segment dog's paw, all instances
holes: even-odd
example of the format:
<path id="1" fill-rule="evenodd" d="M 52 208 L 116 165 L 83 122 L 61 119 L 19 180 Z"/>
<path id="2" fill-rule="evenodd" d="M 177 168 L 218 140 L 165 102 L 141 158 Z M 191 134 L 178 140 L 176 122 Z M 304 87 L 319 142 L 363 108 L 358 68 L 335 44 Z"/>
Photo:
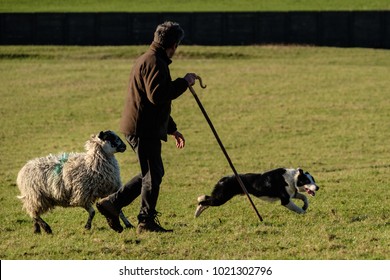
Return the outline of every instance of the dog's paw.
<path id="1" fill-rule="evenodd" d="M 196 209 L 194 216 L 195 218 L 199 217 L 202 212 L 208 208 L 208 206 L 204 206 L 199 204 Z"/>
<path id="2" fill-rule="evenodd" d="M 194 213 L 195 218 L 199 217 L 202 212 L 209 207 L 205 205 L 202 205 L 202 202 L 206 201 L 208 197 L 209 196 L 204 195 L 197 197 L 198 205 L 196 209 L 195 214 Z"/>

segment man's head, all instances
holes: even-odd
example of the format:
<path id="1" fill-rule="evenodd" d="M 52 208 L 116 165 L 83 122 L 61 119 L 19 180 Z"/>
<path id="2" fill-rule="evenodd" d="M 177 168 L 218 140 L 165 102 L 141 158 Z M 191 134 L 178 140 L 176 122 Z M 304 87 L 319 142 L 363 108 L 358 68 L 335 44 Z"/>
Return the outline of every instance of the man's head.
<path id="1" fill-rule="evenodd" d="M 184 37 L 184 31 L 180 26 L 178 23 L 169 21 L 167 21 L 157 26 L 156 30 L 154 34 L 154 42 L 156 42 L 160 44 L 163 48 L 167 49 L 172 48 L 176 48 L 177 46 L 181 41 Z"/>

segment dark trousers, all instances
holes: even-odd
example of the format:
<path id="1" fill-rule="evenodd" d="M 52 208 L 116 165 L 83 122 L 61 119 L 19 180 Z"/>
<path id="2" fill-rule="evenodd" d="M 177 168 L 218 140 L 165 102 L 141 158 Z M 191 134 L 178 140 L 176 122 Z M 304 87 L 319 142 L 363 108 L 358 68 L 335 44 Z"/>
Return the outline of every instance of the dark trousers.
<path id="1" fill-rule="evenodd" d="M 119 209 L 120 209 L 128 205 L 141 194 L 141 205 L 140 212 L 137 219 L 141 222 L 155 216 L 156 212 L 156 208 L 160 187 L 164 173 L 164 169 L 161 154 L 161 141 L 157 139 L 142 138 L 130 135 L 125 138 L 137 155 L 141 170 L 141 173 L 134 177 L 115 193 L 110 196 L 110 201 Z"/>

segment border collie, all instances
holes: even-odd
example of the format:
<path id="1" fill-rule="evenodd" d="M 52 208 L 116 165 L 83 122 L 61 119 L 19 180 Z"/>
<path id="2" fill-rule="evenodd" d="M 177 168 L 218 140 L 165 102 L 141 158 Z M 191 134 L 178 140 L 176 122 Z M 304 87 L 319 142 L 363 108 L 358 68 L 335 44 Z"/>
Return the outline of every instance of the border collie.
<path id="1" fill-rule="evenodd" d="M 319 188 L 315 182 L 314 178 L 307 172 L 305 172 L 301 169 L 291 169 L 279 168 L 261 174 L 257 173 L 238 174 L 240 177 L 249 193 L 255 196 L 268 201 L 275 201 L 280 200 L 282 205 L 290 210 L 300 214 L 304 214 L 309 206 L 306 196 L 298 192 L 305 192 L 314 197 Z M 210 196 L 204 195 L 198 197 L 198 205 L 194 215 L 197 217 L 206 209 L 210 206 L 221 206 L 236 195 L 243 195 L 244 193 L 235 176 L 222 177 L 215 186 Z M 301 208 L 291 201 L 292 198 L 303 200 L 303 207 Z"/>

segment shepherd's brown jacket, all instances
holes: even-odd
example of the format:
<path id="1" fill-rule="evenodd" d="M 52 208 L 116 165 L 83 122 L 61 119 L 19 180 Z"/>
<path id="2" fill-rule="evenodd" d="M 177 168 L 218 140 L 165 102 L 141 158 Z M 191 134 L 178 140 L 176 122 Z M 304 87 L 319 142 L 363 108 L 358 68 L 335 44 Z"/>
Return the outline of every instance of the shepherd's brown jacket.
<path id="1" fill-rule="evenodd" d="M 158 138 L 165 141 L 167 140 L 167 134 L 171 134 L 177 130 L 176 124 L 170 115 L 171 111 L 171 102 L 185 92 L 188 87 L 187 81 L 182 77 L 172 81 L 168 65 L 172 62 L 168 57 L 163 47 L 154 41 L 150 46 L 149 50 L 139 57 L 136 61 L 133 67 L 130 75 L 129 86 L 120 123 L 120 130 L 126 135 L 135 135 L 139 137 L 154 138 Z"/>

